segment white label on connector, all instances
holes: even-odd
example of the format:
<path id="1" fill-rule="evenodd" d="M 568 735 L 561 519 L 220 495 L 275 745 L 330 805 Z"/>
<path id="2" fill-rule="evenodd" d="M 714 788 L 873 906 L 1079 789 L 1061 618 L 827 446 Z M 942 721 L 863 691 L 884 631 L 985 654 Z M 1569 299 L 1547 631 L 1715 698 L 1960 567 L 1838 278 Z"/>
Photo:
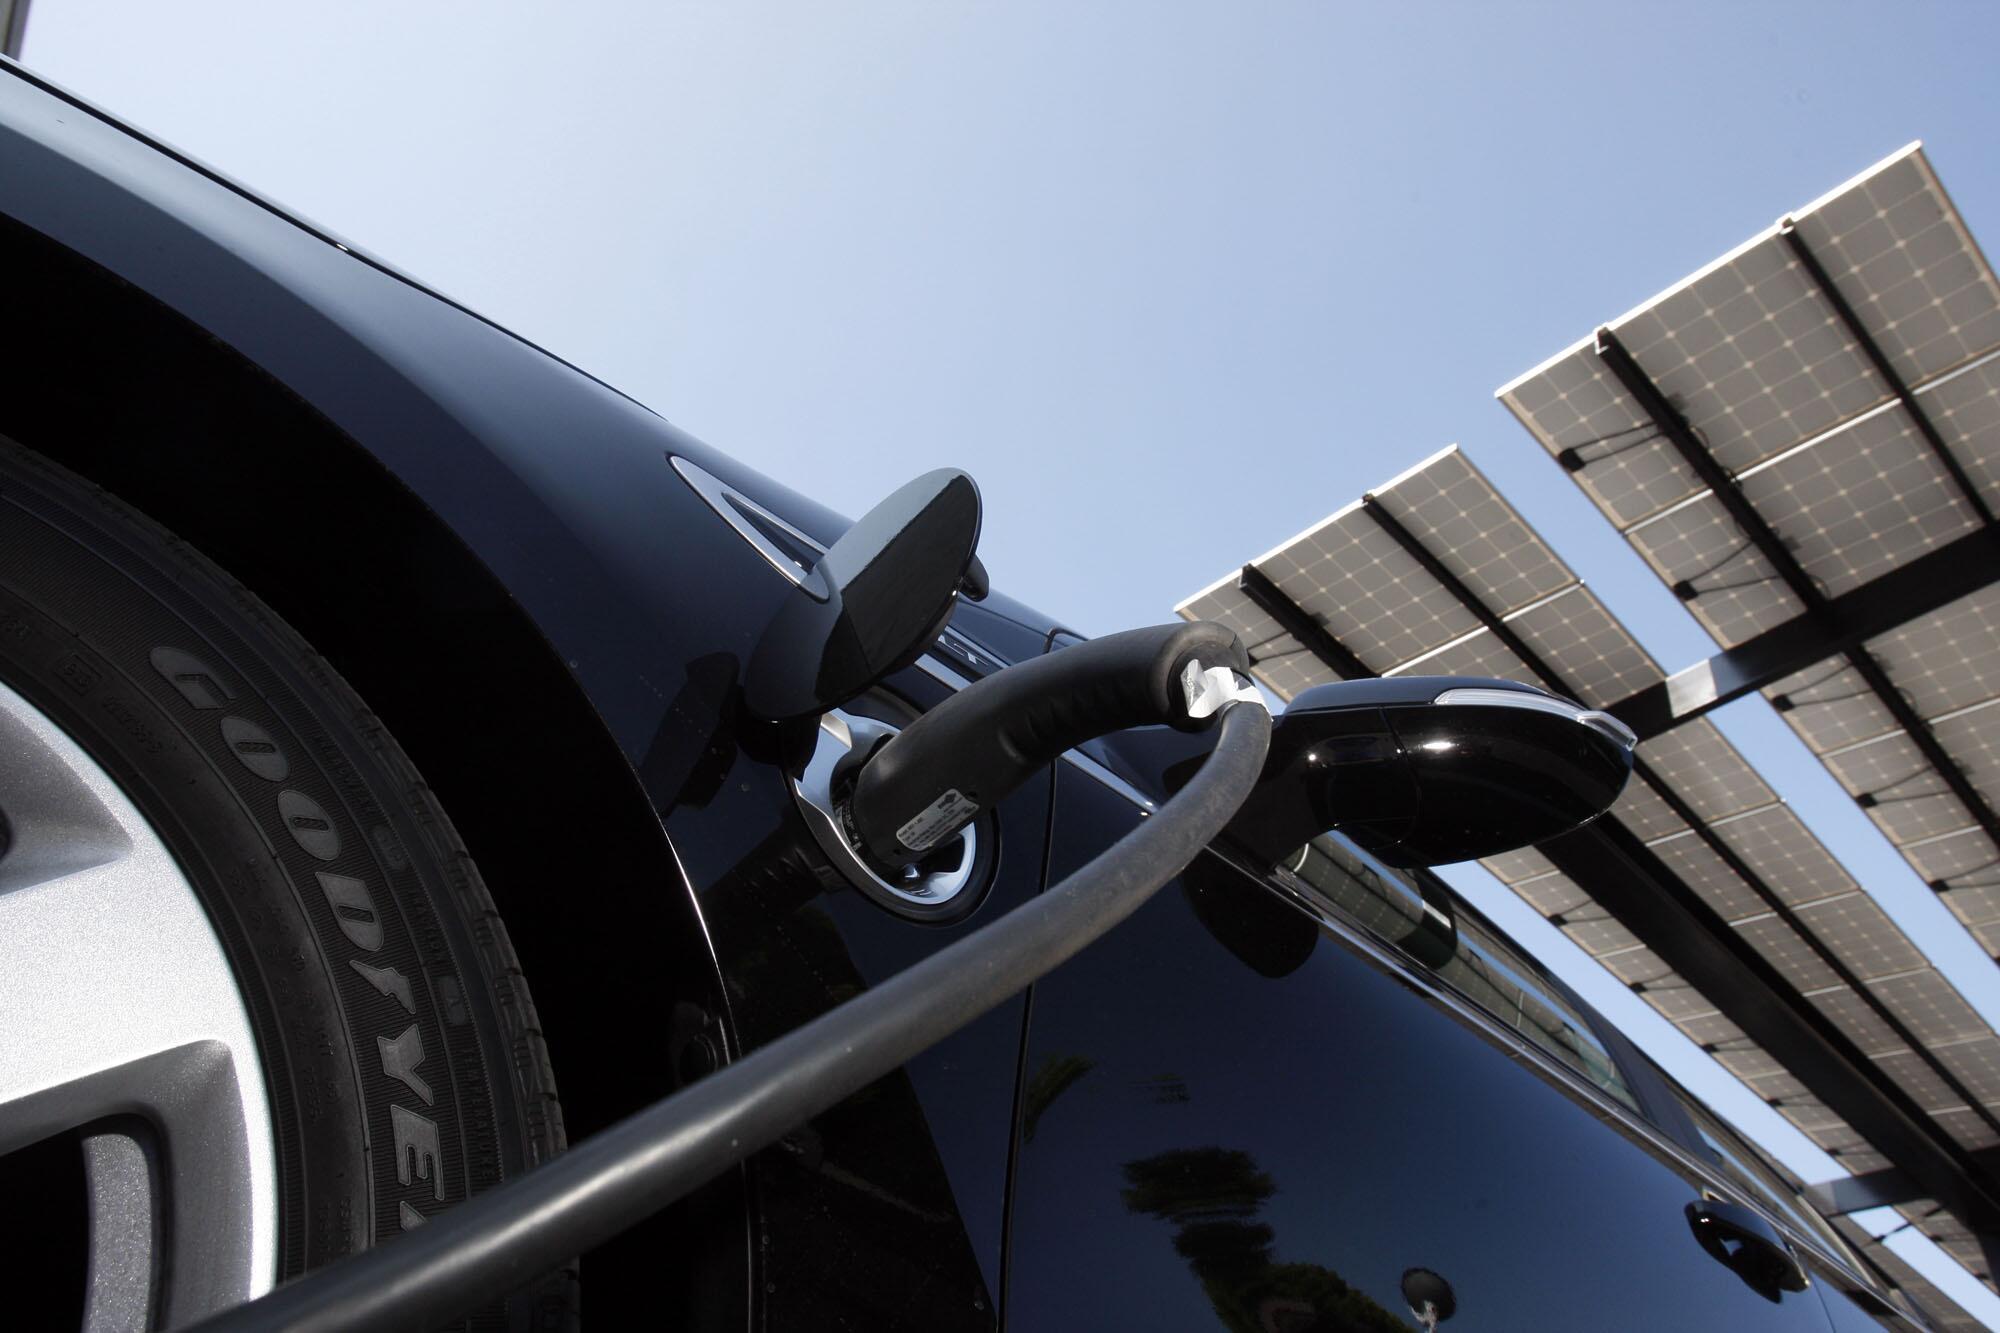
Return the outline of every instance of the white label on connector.
<path id="1" fill-rule="evenodd" d="M 1186 698 L 1188 717 L 1198 720 L 1210 716 L 1230 703 L 1248 701 L 1267 707 L 1255 685 L 1226 666 L 1204 669 L 1198 659 L 1191 659 L 1182 672 L 1181 683 Z"/>
<path id="2" fill-rule="evenodd" d="M 966 798 L 956 789 L 948 789 L 925 809 L 898 829 L 896 835 L 899 842 L 913 852 L 925 852 L 942 839 L 968 822 L 979 810 L 978 804 Z"/>

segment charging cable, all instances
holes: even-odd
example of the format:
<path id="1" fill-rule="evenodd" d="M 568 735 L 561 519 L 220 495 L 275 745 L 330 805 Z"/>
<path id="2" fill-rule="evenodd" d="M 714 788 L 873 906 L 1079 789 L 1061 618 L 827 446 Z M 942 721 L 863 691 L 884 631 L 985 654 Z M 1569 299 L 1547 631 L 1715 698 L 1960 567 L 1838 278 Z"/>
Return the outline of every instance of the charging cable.
<path id="1" fill-rule="evenodd" d="M 1184 868 L 1226 825 L 1259 778 L 1272 732 L 1269 711 L 1248 682 L 1211 672 L 1243 662 L 1243 649 L 1230 632 L 1211 626 L 1174 626 L 1084 643 L 1010 668 L 956 695 L 890 744 L 902 744 L 928 720 L 981 687 L 1029 673 L 955 711 L 964 717 L 997 719 L 999 740 L 943 757 L 921 745 L 907 749 L 918 809 L 936 804 L 938 774 L 975 773 L 985 803 L 1033 756 L 1068 736 L 1086 740 L 1140 720 L 1198 727 L 1220 721 L 1217 744 L 1196 774 L 1153 815 L 1056 886 L 991 923 L 791 1032 L 512 1180 L 457 1205 L 416 1230 L 326 1267 L 195 1326 L 207 1333 L 433 1327 L 539 1276 L 670 1204 L 817 1114 L 893 1070 L 1037 980 L 1125 919 Z M 946 740 L 981 740 L 949 716 Z"/>

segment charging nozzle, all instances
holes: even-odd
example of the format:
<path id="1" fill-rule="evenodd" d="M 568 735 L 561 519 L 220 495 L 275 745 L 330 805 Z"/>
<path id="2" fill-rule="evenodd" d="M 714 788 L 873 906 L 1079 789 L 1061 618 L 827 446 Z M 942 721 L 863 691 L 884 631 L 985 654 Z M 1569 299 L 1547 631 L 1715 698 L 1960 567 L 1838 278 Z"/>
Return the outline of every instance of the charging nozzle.
<path id="1" fill-rule="evenodd" d="M 1192 622 L 1129 631 L 1079 643 L 1015 665 L 966 687 L 876 750 L 858 774 L 844 814 L 852 840 L 868 858 L 886 869 L 912 864 L 1069 748 L 1099 736 L 1136 726 L 1164 724 L 1188 731 L 1204 731 L 1230 702 L 1263 699 L 1247 679 L 1249 656 L 1232 630 L 1210 622 Z"/>

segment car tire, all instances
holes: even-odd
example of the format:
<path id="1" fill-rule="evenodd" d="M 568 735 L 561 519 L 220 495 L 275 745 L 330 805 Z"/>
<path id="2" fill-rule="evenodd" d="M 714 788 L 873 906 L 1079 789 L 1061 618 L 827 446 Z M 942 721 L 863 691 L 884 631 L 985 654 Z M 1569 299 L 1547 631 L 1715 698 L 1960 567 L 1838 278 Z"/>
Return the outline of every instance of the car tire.
<path id="1" fill-rule="evenodd" d="M 171 856 L 207 916 L 247 1013 L 270 1115 L 275 1187 L 274 1270 L 256 1282 L 283 1281 L 389 1238 L 563 1150 L 565 1140 L 552 1071 L 525 979 L 487 889 L 453 828 L 404 753 L 333 668 L 241 584 L 119 500 L 10 442 L 0 439 L 0 682 L 106 774 Z M 467 1328 L 562 1329 L 577 1323 L 576 1275 L 572 1265 L 468 1318 Z M 154 1255 L 150 1323 L 180 1323 L 203 1312 L 167 1290 L 174 1254 Z M 0 808 L 0 868 L 9 854 L 5 808 Z M 153 1160 L 175 1161 L 171 1142 Z"/>

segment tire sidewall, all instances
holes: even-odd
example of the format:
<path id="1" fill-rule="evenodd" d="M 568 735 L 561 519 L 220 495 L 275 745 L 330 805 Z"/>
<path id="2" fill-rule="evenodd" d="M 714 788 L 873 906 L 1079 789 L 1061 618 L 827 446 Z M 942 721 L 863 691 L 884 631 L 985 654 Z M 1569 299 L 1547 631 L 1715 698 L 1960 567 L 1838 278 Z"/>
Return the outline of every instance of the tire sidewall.
<path id="1" fill-rule="evenodd" d="M 45 713 L 111 775 L 166 844 L 204 904 L 240 985 L 268 1085 L 277 1157 L 279 1281 L 403 1231 L 560 1148 L 560 1125 L 537 1113 L 523 1077 L 532 1018 L 497 920 L 462 848 L 406 761 L 338 677 L 249 595 L 194 554 L 103 496 L 0 444 L 0 678 Z"/>

